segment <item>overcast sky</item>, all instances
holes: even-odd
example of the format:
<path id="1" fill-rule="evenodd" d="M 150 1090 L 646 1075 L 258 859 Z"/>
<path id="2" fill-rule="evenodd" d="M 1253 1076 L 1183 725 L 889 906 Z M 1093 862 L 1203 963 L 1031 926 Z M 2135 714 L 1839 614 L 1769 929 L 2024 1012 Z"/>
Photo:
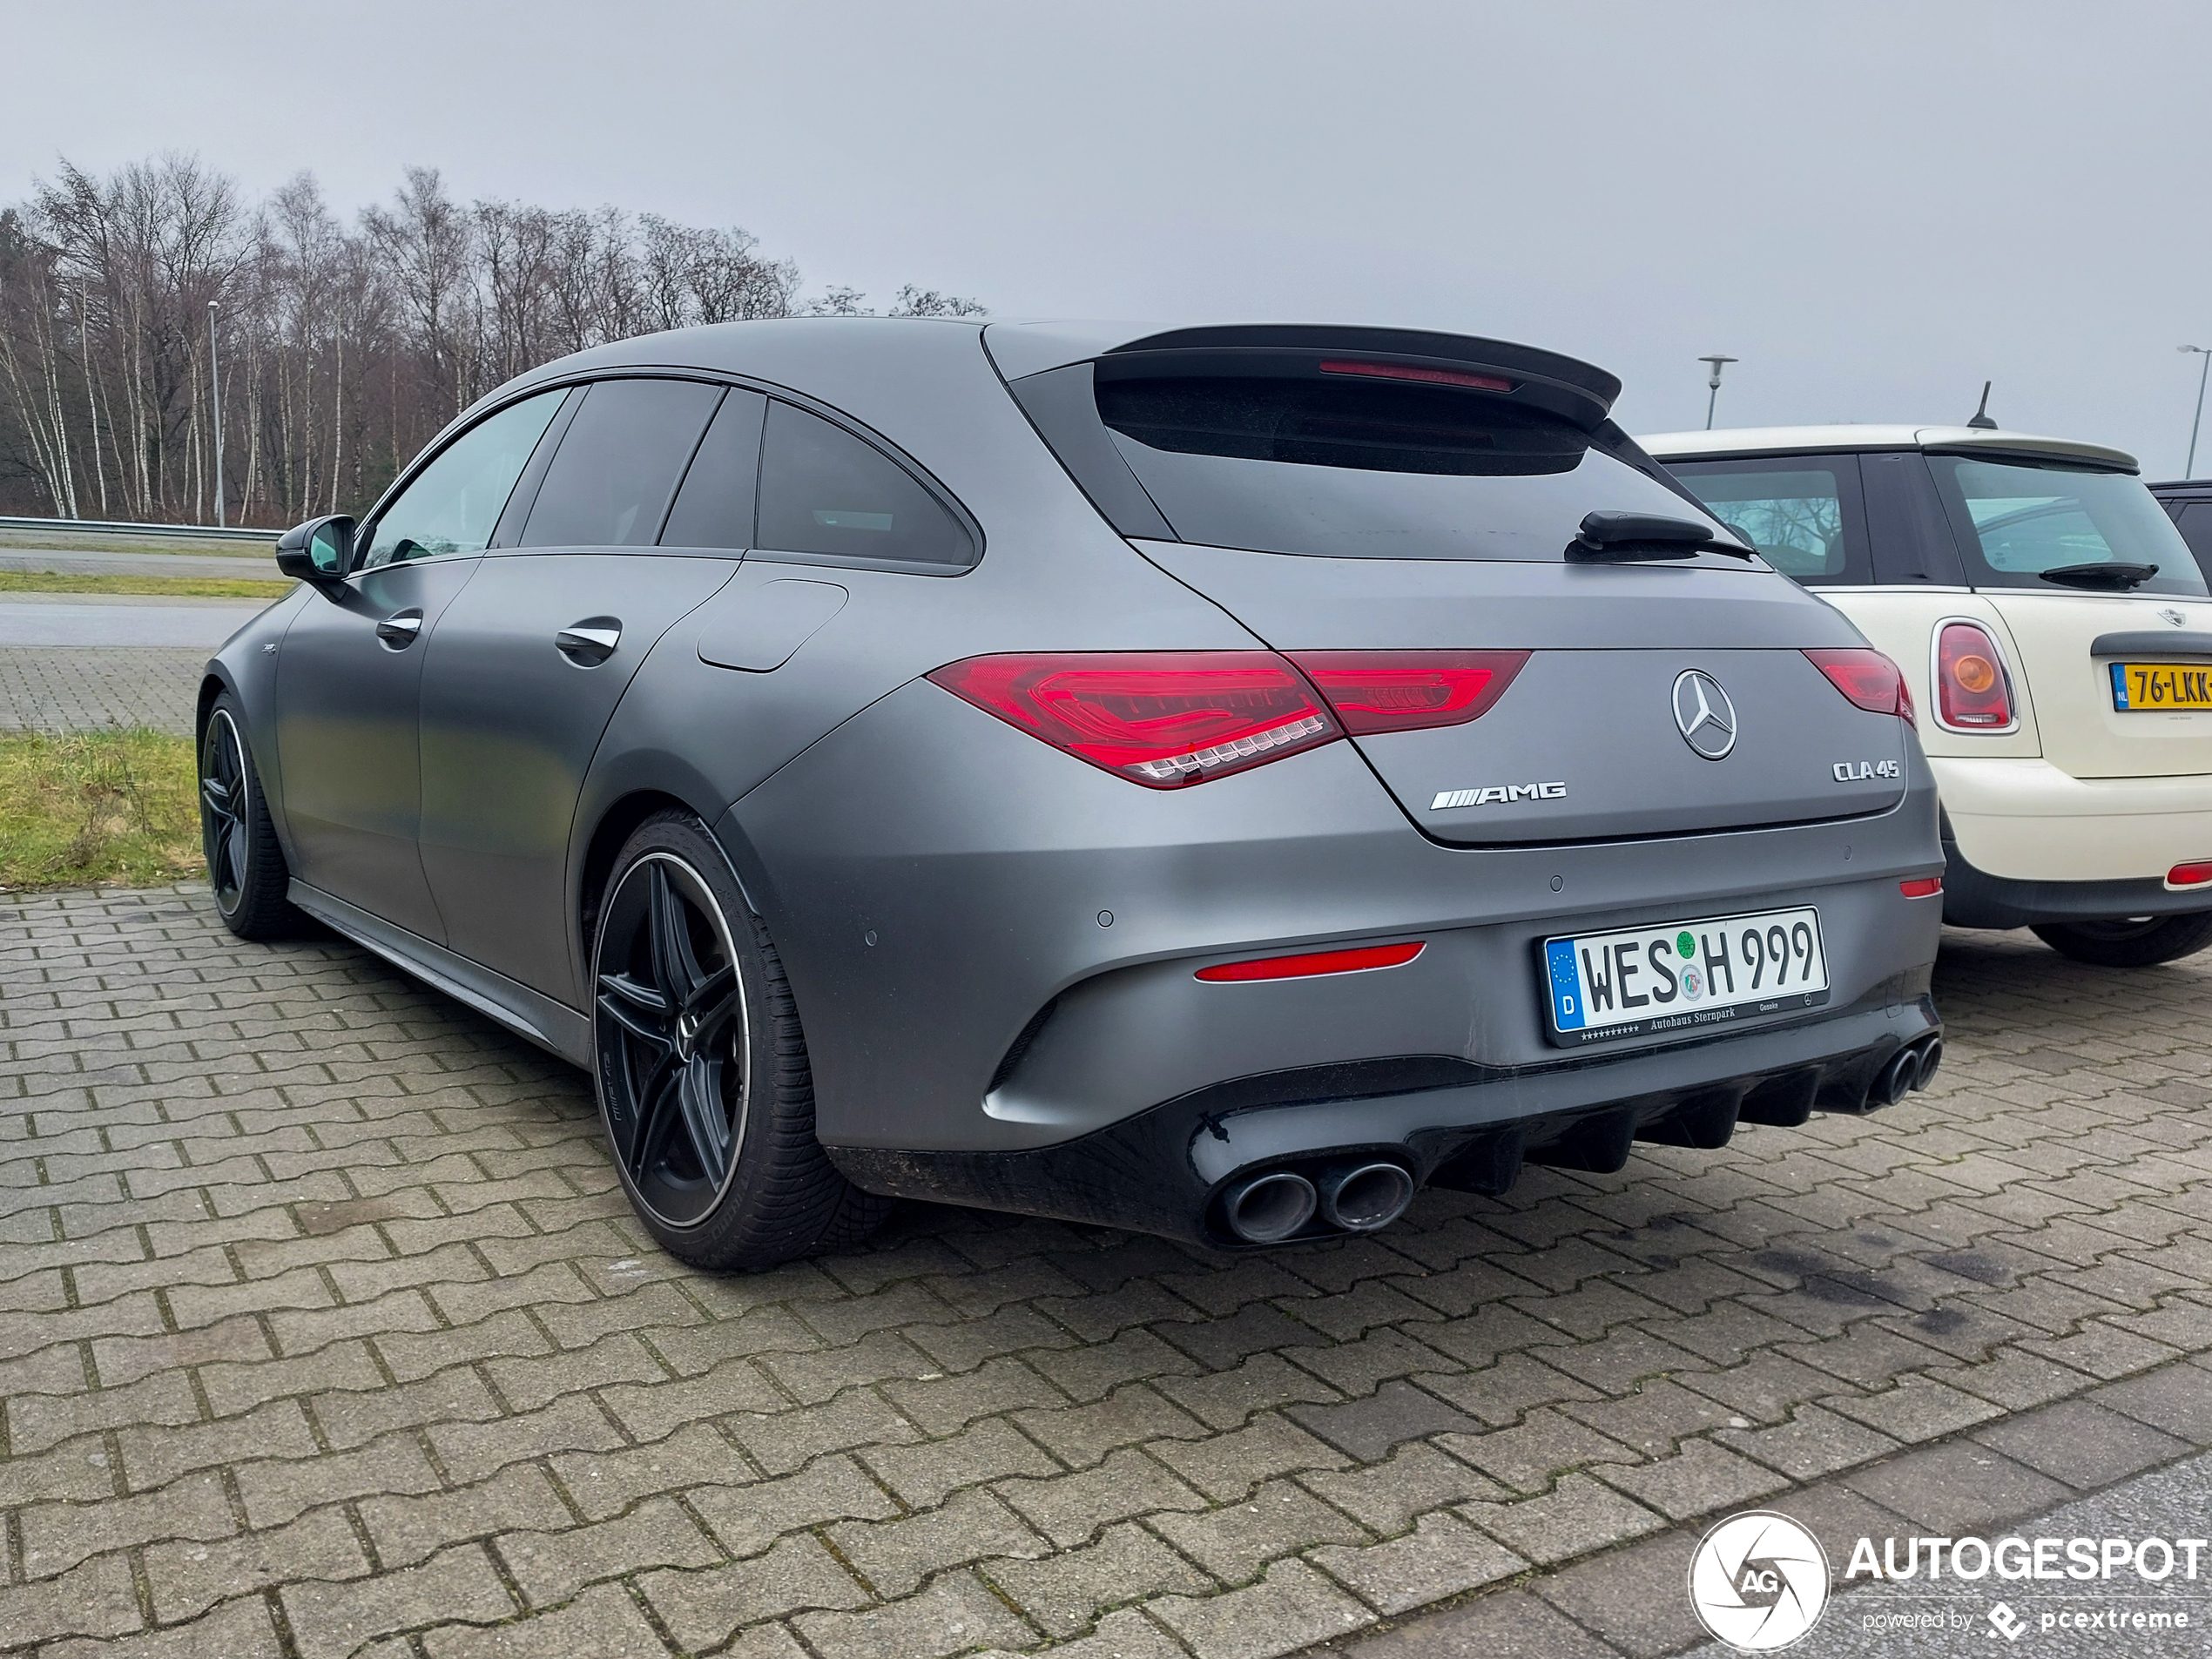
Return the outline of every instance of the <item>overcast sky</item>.
<path id="1" fill-rule="evenodd" d="M 797 3 L 674 0 L 316 0 L 7 3 L 8 95 L 0 104 L 0 198 L 17 198 L 63 157 L 95 172 L 169 147 L 195 152 L 256 193 L 306 168 L 346 213 L 388 193 L 406 165 L 438 166 L 457 195 L 625 208 L 748 228 L 819 287 L 849 283 L 882 301 L 904 280 L 976 296 L 997 315 L 1367 320 L 1493 334 L 1584 355 L 1627 381 L 1620 418 L 1634 432 L 1703 424 L 1703 353 L 1733 354 L 1719 423 L 1964 420 L 1987 377 L 2005 425 L 2118 442 L 2159 476 L 2181 470 L 2200 366 L 2177 343 L 2212 344 L 2212 239 L 2201 195 L 2212 98 L 2212 6 L 1993 0 L 1581 3 L 1153 0 Z"/>

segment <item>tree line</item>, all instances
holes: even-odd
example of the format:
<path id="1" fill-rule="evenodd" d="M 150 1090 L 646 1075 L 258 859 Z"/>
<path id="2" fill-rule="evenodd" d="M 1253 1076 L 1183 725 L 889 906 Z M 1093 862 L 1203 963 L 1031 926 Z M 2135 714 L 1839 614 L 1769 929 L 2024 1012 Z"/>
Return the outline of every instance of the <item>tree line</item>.
<path id="1" fill-rule="evenodd" d="M 809 300 L 792 260 L 767 256 L 752 234 L 610 208 L 558 210 L 501 200 L 457 201 L 435 169 L 410 168 L 392 197 L 345 224 L 307 172 L 251 203 L 233 179 L 188 156 L 167 154 L 95 176 L 67 164 L 0 214 L 0 514 L 213 523 L 219 402 L 223 519 L 233 524 L 285 525 L 321 512 L 364 509 L 428 438 L 482 393 L 555 356 L 641 334 L 702 323 L 813 314 L 867 314 L 865 293 L 834 286 Z M 887 315 L 981 315 L 974 300 L 907 285 Z"/>

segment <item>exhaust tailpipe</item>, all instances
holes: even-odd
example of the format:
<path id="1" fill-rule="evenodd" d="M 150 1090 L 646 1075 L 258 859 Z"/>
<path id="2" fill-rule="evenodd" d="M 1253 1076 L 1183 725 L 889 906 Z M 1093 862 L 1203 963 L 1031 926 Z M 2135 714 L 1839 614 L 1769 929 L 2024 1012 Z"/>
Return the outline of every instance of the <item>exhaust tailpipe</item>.
<path id="1" fill-rule="evenodd" d="M 1942 1060 L 1945 1045 L 1940 1036 L 1930 1039 L 1920 1048 L 1919 1074 L 1912 1087 L 1916 1091 L 1925 1089 L 1934 1077 Z"/>
<path id="2" fill-rule="evenodd" d="M 1921 1070 L 1920 1054 L 1914 1049 L 1905 1047 L 1883 1066 L 1869 1095 L 1870 1104 L 1882 1106 L 1892 1104 L 1918 1086 Z"/>
<path id="3" fill-rule="evenodd" d="M 1415 1194 L 1412 1174 L 1397 1162 L 1379 1161 L 1363 1164 L 1332 1167 L 1320 1176 L 1318 1203 L 1323 1217 L 1333 1225 L 1354 1232 L 1372 1231 L 1386 1226 L 1403 1214 Z"/>
<path id="4" fill-rule="evenodd" d="M 1271 1170 L 1232 1185 L 1223 1198 L 1223 1213 L 1229 1228 L 1239 1238 L 1252 1244 L 1271 1244 L 1287 1238 L 1306 1224 L 1315 1213 L 1318 1199 L 1313 1184 L 1291 1170 Z"/>

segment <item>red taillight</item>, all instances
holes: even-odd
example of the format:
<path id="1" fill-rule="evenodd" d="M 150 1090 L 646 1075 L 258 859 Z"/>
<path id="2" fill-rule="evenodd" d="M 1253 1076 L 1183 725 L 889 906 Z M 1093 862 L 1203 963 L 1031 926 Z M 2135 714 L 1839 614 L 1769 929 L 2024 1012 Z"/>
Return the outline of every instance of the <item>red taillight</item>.
<path id="1" fill-rule="evenodd" d="M 2007 678 L 1998 648 L 1986 630 L 1973 623 L 1946 623 L 1939 635 L 1936 662 L 1938 713 L 1941 725 L 1970 729 L 2005 728 L 2013 725 Z"/>
<path id="2" fill-rule="evenodd" d="M 1411 961 L 1425 949 L 1425 941 L 1405 943 L 1259 959 L 1213 966 L 1197 970 L 1194 977 L 1210 982 L 1251 981 L 1346 973 L 1394 967 Z"/>
<path id="3" fill-rule="evenodd" d="M 1316 685 L 1346 732 L 1357 735 L 1464 724 L 1481 716 L 1498 701 L 1530 656 L 1527 651 L 1381 651 L 1291 652 L 1289 658 Z"/>
<path id="4" fill-rule="evenodd" d="M 2194 887 L 2212 883 L 2212 862 L 2200 861 L 2176 865 L 2170 869 L 2166 878 L 2167 886 L 2178 887 Z"/>
<path id="5" fill-rule="evenodd" d="M 1318 369 L 1325 374 L 1362 376 L 1462 387 L 1503 393 L 1514 391 L 1515 382 L 1505 378 L 1423 366 L 1335 360 L 1321 361 Z"/>
<path id="6" fill-rule="evenodd" d="M 1910 900 L 1939 895 L 1943 890 L 1942 880 L 1937 876 L 1900 881 L 1899 887 L 1901 894 Z"/>
<path id="7" fill-rule="evenodd" d="M 1867 711 L 1896 715 L 1910 725 L 1916 724 L 1912 704 L 1900 670 L 1885 654 L 1869 647 L 1809 649 L 1803 652 L 1854 705 Z"/>
<path id="8" fill-rule="evenodd" d="M 970 658 L 940 668 L 927 676 L 931 681 L 1058 748 L 1149 787 L 1170 788 L 1228 774 L 1333 740 L 1343 732 L 1304 679 L 1279 657 L 1264 651 L 999 655 Z"/>

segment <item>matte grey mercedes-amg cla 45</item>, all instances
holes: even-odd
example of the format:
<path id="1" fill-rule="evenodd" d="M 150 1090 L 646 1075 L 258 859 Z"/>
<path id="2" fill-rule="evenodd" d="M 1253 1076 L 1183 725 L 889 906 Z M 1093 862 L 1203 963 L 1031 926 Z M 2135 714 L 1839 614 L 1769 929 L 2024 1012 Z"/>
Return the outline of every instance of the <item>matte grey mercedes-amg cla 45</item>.
<path id="1" fill-rule="evenodd" d="M 671 1252 L 708 1267 L 755 1266 L 855 1241 L 896 1195 L 1151 1231 L 1226 1250 L 1387 1226 L 1425 1185 L 1501 1193 L 1524 1162 L 1615 1171 L 1637 1139 L 1713 1149 L 1737 1129 L 1879 1105 L 1927 1080 L 1941 1047 L 1928 986 L 1940 917 L 1937 801 L 1897 671 L 1837 612 L 1767 567 L 1609 422 L 1615 378 L 1554 354 L 1460 335 L 1321 327 L 1125 327 L 827 319 L 725 325 L 624 341 L 535 369 L 469 409 L 366 516 L 300 525 L 279 552 L 300 583 L 210 662 L 198 706 L 206 849 L 216 903 L 234 933 L 267 938 L 309 915 L 592 1073 L 613 1163 L 643 1222 Z"/>

